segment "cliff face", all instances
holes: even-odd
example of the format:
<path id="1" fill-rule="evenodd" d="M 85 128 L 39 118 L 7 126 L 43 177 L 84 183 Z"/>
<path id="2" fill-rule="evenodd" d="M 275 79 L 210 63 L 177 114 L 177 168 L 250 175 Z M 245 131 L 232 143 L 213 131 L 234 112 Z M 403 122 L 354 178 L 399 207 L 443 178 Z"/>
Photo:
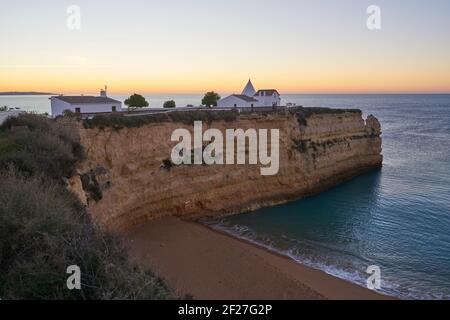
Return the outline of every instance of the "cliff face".
<path id="1" fill-rule="evenodd" d="M 357 175 L 382 166 L 380 127 L 378 120 L 371 115 L 365 122 L 359 112 L 338 112 L 310 115 L 304 120 L 290 114 L 243 115 L 232 121 L 215 121 L 209 124 L 203 123 L 203 129 L 216 128 L 223 132 L 227 129 L 280 129 L 280 166 L 278 174 L 273 176 L 261 176 L 260 165 L 189 165 L 171 166 L 169 161 L 172 149 L 176 143 L 170 140 L 173 130 L 183 127 L 193 132 L 193 127 L 179 122 L 168 122 L 148 124 L 140 127 L 116 130 L 111 128 L 97 129 L 80 129 L 81 141 L 86 150 L 87 160 L 79 166 L 79 174 L 69 181 L 70 187 L 88 204 L 91 214 L 111 228 L 125 229 L 152 219 L 168 215 L 191 217 L 236 213 L 295 199 L 319 192 Z"/>

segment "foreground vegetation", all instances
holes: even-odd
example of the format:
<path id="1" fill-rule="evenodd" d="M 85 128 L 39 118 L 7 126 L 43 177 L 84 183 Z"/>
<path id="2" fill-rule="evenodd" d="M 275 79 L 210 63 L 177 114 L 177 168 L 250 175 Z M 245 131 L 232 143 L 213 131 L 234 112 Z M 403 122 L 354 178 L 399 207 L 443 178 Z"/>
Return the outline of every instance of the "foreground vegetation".
<path id="1" fill-rule="evenodd" d="M 0 128 L 0 298 L 5 299 L 164 299 L 169 297 L 168 291 L 162 282 L 150 273 L 130 264 L 125 249 L 116 235 L 104 230 L 94 222 L 76 197 L 65 188 L 64 178 L 71 176 L 74 172 L 77 161 L 83 159 L 84 153 L 69 119 L 52 120 L 39 115 L 25 114 L 17 118 L 7 120 Z M 70 265 L 78 265 L 81 270 L 81 290 L 68 290 L 66 284 L 67 279 L 70 275 L 65 272 Z"/>

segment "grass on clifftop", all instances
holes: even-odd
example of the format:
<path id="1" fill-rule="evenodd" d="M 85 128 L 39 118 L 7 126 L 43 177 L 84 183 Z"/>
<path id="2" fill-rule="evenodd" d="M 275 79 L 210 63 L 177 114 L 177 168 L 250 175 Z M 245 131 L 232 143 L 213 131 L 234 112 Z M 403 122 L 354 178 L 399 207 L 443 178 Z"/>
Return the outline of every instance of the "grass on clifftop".
<path id="1" fill-rule="evenodd" d="M 235 121 L 239 116 L 238 110 L 227 110 L 213 109 L 211 110 L 198 110 L 176 111 L 171 112 L 128 116 L 123 114 L 96 115 L 91 119 L 83 119 L 83 124 L 86 129 L 98 128 L 102 129 L 107 128 L 113 128 L 118 130 L 126 128 L 140 127 L 151 123 L 176 122 L 180 122 L 191 126 L 196 121 L 201 121 L 209 123 L 216 121 L 224 121 L 228 122 Z M 308 118 L 313 115 L 322 114 L 338 114 L 351 112 L 354 113 L 361 113 L 360 109 L 342 109 L 322 108 L 310 107 L 312 108 L 297 107 L 287 109 L 287 113 L 295 115 L 301 124 L 305 125 Z M 286 114 L 286 109 L 282 109 L 267 111 L 259 111 L 256 107 L 254 113 L 262 115 L 279 114 Z"/>
<path id="2" fill-rule="evenodd" d="M 91 119 L 87 119 L 83 121 L 84 128 L 99 128 L 101 129 L 109 127 L 119 130 L 125 128 L 139 127 L 147 124 L 169 122 L 181 122 L 188 125 L 192 125 L 196 121 L 201 121 L 209 123 L 213 121 L 225 121 L 229 122 L 237 119 L 239 115 L 238 111 L 230 110 L 192 110 L 188 111 L 177 111 L 171 112 L 142 115 L 126 116 L 122 114 L 99 115 L 95 116 Z"/>
<path id="3" fill-rule="evenodd" d="M 62 178 L 72 175 L 76 162 L 84 157 L 83 150 L 69 124 L 62 121 L 55 121 L 42 116 L 27 114 L 9 120 L 0 127 L 0 298 L 5 299 L 163 299 L 171 297 L 162 281 L 150 273 L 130 264 L 125 250 L 118 236 L 104 230 L 94 222 L 76 197 L 66 189 Z M 67 279 L 70 275 L 65 272 L 70 265 L 80 266 L 82 286 L 81 290 L 68 290 L 66 284 Z"/>

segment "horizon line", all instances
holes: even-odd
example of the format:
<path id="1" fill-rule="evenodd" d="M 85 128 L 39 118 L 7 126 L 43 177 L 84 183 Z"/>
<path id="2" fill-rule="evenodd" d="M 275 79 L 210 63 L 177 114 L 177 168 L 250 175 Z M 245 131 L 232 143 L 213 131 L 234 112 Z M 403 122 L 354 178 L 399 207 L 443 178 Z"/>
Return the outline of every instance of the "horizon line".
<path id="1" fill-rule="evenodd" d="M 376 95 L 404 95 L 408 94 L 413 95 L 449 95 L 450 91 L 417 91 L 381 92 L 351 92 L 353 91 L 345 92 L 324 91 L 314 92 L 288 91 L 284 92 L 280 90 L 279 91 L 281 95 L 290 95 L 294 94 L 305 95 Z M 137 93 L 138 94 L 160 94 L 168 95 L 172 94 L 181 95 L 202 95 L 207 92 L 177 91 L 151 91 L 137 90 L 135 91 L 111 91 L 107 93 L 110 95 L 124 95 Z M 50 93 L 54 92 L 55 93 L 50 95 L 84 95 L 97 94 L 97 91 L 74 92 L 70 91 L 62 92 L 55 92 L 52 90 L 6 90 L 4 91 L 0 91 L 0 94 L 9 93 Z M 221 94 L 237 94 L 232 92 L 226 91 Z M 220 94 L 220 91 L 212 90 L 208 91 L 214 91 Z"/>

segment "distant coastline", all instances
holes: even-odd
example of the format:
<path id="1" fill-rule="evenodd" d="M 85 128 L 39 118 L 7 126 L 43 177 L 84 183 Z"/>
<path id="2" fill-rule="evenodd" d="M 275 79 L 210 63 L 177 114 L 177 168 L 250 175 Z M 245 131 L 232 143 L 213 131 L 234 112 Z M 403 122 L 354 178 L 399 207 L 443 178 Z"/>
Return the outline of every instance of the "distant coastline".
<path id="1" fill-rule="evenodd" d="M 35 95 L 59 95 L 55 93 L 39 92 L 0 92 L 0 96 L 18 96 Z"/>

